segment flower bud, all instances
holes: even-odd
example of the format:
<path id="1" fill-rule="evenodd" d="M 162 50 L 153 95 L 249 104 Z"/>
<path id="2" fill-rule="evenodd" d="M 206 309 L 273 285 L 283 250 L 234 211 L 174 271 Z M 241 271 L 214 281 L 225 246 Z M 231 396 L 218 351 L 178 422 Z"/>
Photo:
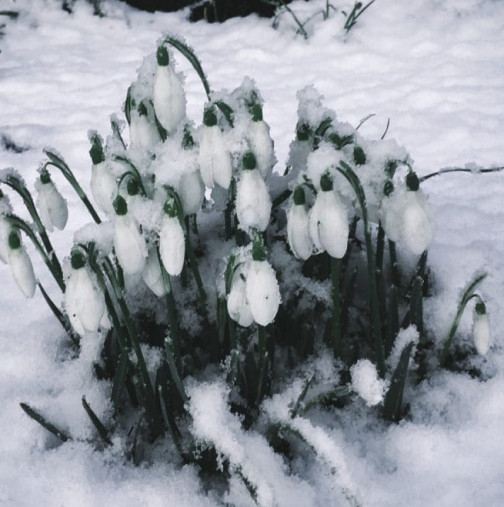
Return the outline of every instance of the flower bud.
<path id="1" fill-rule="evenodd" d="M 40 217 L 43 224 L 48 231 L 52 231 L 54 226 L 60 230 L 65 228 L 68 218 L 68 210 L 66 201 L 59 192 L 52 181 L 47 171 L 43 171 L 39 179 L 36 183 L 36 187 L 38 194 L 36 204 L 39 211 Z"/>
<path id="2" fill-rule="evenodd" d="M 312 255 L 313 249 L 313 243 L 310 236 L 309 229 L 309 219 L 305 204 L 305 196 L 302 187 L 297 187 L 294 192 L 293 201 L 294 201 L 287 214 L 287 233 L 289 245 L 295 257 L 304 260 L 308 259 Z"/>
<path id="3" fill-rule="evenodd" d="M 229 187 L 232 175 L 232 162 L 231 155 L 226 145 L 223 133 L 217 125 L 210 125 L 204 124 L 201 128 L 201 136 L 199 156 L 199 164 L 203 181 L 207 187 L 213 188 L 215 183 L 225 189 Z"/>
<path id="4" fill-rule="evenodd" d="M 245 270 L 242 266 L 237 269 L 233 277 L 230 291 L 227 297 L 227 308 L 230 317 L 241 326 L 246 327 L 250 326 L 254 320 L 247 297 L 246 290 L 246 274 Z"/>
<path id="5" fill-rule="evenodd" d="M 9 235 L 11 231 L 11 226 L 8 220 L 4 215 L 0 215 L 0 260 L 4 263 L 8 263 L 9 251 Z"/>
<path id="6" fill-rule="evenodd" d="M 106 162 L 100 138 L 96 135 L 91 137 L 92 143 L 90 154 L 92 162 L 91 188 L 94 200 L 103 211 L 109 216 L 113 216 L 114 212 L 112 204 L 114 196 L 117 191 L 117 185 L 116 178 L 111 171 L 108 163 Z"/>
<path id="7" fill-rule="evenodd" d="M 167 292 L 167 288 L 164 279 L 156 248 L 151 248 L 149 251 L 145 267 L 142 273 L 142 278 L 151 291 L 159 297 L 164 296 Z"/>
<path id="8" fill-rule="evenodd" d="M 488 317 L 485 304 L 480 300 L 475 307 L 473 317 L 473 336 L 475 347 L 479 355 L 486 355 L 490 347 L 492 342 Z"/>
<path id="9" fill-rule="evenodd" d="M 154 108 L 156 116 L 159 122 L 168 133 L 173 133 L 186 116 L 186 100 L 184 90 L 180 79 L 174 71 L 172 65 L 170 65 L 168 51 L 164 46 L 159 46 L 157 53 L 157 61 L 158 63 L 154 79 L 153 96 Z"/>
<path id="10" fill-rule="evenodd" d="M 161 260 L 168 274 L 173 276 L 177 276 L 182 272 L 185 255 L 185 239 L 183 230 L 177 215 L 171 216 L 167 213 L 163 218 L 163 220 L 159 235 L 159 247 Z"/>
<path id="11" fill-rule="evenodd" d="M 257 167 L 263 179 L 268 178 L 276 161 L 274 153 L 274 144 L 270 134 L 269 126 L 262 119 L 259 121 L 252 121 L 249 125 L 248 135 L 251 148 L 255 155 L 257 162 Z"/>
<path id="12" fill-rule="evenodd" d="M 189 172 L 185 172 L 181 177 L 178 187 L 178 193 L 181 200 L 184 213 L 184 215 L 189 215 L 197 213 L 200 209 L 204 200 L 205 186 L 201 177 L 200 171 L 197 169 Z"/>
<path id="13" fill-rule="evenodd" d="M 427 249 L 432 239 L 432 226 L 427 212 L 427 208 L 425 200 L 420 190 L 416 191 L 406 191 L 406 200 L 402 218 L 403 239 L 406 247 L 414 254 L 419 255 Z"/>
<path id="14" fill-rule="evenodd" d="M 148 100 L 143 100 L 136 109 L 131 110 L 130 137 L 131 146 L 140 148 L 143 150 L 152 150 L 161 140 L 161 138 L 156 123 L 152 105 Z"/>
<path id="15" fill-rule="evenodd" d="M 25 249 L 22 245 L 18 232 L 11 230 L 8 240 L 9 249 L 8 256 L 8 260 L 14 279 L 22 293 L 30 299 L 34 294 L 36 286 L 36 281 L 32 264 L 30 259 Z"/>

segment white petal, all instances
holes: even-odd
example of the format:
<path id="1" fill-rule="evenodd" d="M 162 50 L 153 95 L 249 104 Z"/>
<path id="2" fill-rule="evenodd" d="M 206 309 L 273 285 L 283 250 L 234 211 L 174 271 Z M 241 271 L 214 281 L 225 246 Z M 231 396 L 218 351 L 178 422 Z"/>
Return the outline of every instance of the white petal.
<path id="1" fill-rule="evenodd" d="M 207 187 L 212 188 L 215 183 L 225 189 L 229 187 L 231 181 L 232 171 L 232 162 L 230 153 L 226 146 L 223 134 L 217 125 L 209 127 L 203 124 L 200 144 L 199 161 L 200 168 L 203 181 Z"/>
<path id="2" fill-rule="evenodd" d="M 152 150 L 161 140 L 157 127 L 153 118 L 148 115 L 141 115 L 136 111 L 132 111 L 131 115 L 130 132 L 130 142 L 133 147 L 138 147 L 144 150 Z"/>
<path id="3" fill-rule="evenodd" d="M 230 317 L 241 326 L 246 327 L 250 326 L 254 321 L 246 295 L 246 283 L 239 269 L 234 275 L 230 292 L 227 297 L 227 307 Z"/>
<path id="4" fill-rule="evenodd" d="M 183 231 L 178 218 L 166 216 L 163 220 L 163 223 L 159 234 L 160 242 L 159 246 L 161 259 L 166 270 L 171 276 L 178 276 L 181 272 L 183 267 L 185 254 L 185 240 Z"/>
<path id="5" fill-rule="evenodd" d="M 158 255 L 156 248 L 151 248 L 148 255 L 145 267 L 142 273 L 142 278 L 151 291 L 159 297 L 161 297 L 167 293 L 162 273 L 161 266 L 159 262 Z"/>
<path id="6" fill-rule="evenodd" d="M 49 183 L 40 184 L 37 199 L 37 205 L 42 222 L 48 231 L 53 231 L 53 226 L 61 230 L 66 226 L 68 216 L 68 210 L 66 201 L 59 192 L 52 181 L 48 182 Z"/>
<path id="7" fill-rule="evenodd" d="M 258 170 L 255 169 L 251 170 L 242 170 L 237 188 L 236 203 L 236 212 L 241 228 L 247 231 L 249 229 L 254 228 L 260 231 L 264 231 L 267 227 L 269 223 L 272 202 L 267 187 Z"/>
<path id="8" fill-rule="evenodd" d="M 322 248 L 327 251 L 329 255 L 335 258 L 342 258 L 347 249 L 349 230 L 347 214 L 346 210 L 333 191 L 321 191 L 316 199 L 321 199 L 322 205 L 319 218 L 319 235 Z"/>
<path id="9" fill-rule="evenodd" d="M 159 66 L 158 64 L 154 80 L 153 97 L 154 107 L 156 115 L 160 123 L 169 133 L 173 133 L 185 117 L 186 111 L 186 102 L 184 90 L 181 82 L 171 66 Z"/>
<path id="10" fill-rule="evenodd" d="M 180 181 L 178 191 L 183 207 L 185 216 L 186 215 L 194 214 L 198 212 L 202 205 L 204 197 L 205 187 L 199 170 L 197 170 L 182 174 Z"/>
<path id="11" fill-rule="evenodd" d="M 289 245 L 295 257 L 305 260 L 311 256 L 313 251 L 313 244 L 309 232 L 309 221 L 308 214 L 304 205 L 299 205 L 293 204 L 289 210 L 287 216 L 287 232 Z"/>
<path id="12" fill-rule="evenodd" d="M 405 200 L 404 195 L 398 190 L 394 190 L 390 196 L 386 197 L 382 200 L 380 211 L 380 216 L 381 224 L 388 239 L 394 242 L 400 241 L 402 233 L 403 214 L 404 210 Z"/>
<path id="13" fill-rule="evenodd" d="M 310 210 L 308 215 L 309 219 L 309 234 L 315 249 L 315 253 L 319 253 L 324 251 L 321 240 L 320 235 L 319 227 L 320 219 L 322 211 L 322 201 L 317 197 L 314 204 Z"/>
<path id="14" fill-rule="evenodd" d="M 479 315 L 475 312 L 474 316 L 473 325 L 473 333 L 474 343 L 478 354 L 482 355 L 486 355 L 492 343 L 489 322 L 487 314 Z"/>
<path id="15" fill-rule="evenodd" d="M 260 325 L 265 326 L 271 323 L 276 316 L 281 299 L 279 288 L 275 272 L 271 266 L 267 261 L 252 261 L 247 275 L 246 284 L 246 293 L 252 315 L 255 321 Z"/>
<path id="16" fill-rule="evenodd" d="M 32 264 L 30 259 L 24 248 L 22 247 L 15 249 L 9 249 L 9 253 L 8 257 L 13 276 L 20 290 L 26 297 L 31 298 L 34 294 L 36 286 L 36 282 Z"/>
<path id="17" fill-rule="evenodd" d="M 405 245 L 414 254 L 418 255 L 424 252 L 428 247 L 432 239 L 432 226 L 426 210 L 425 202 L 419 192 L 408 191 L 406 195 L 406 202 L 403 215 L 403 236 Z"/>
<path id="18" fill-rule="evenodd" d="M 133 275 L 142 272 L 145 266 L 147 255 L 147 249 L 144 237 L 141 233 L 137 224 L 127 215 L 123 216 L 116 216 L 114 222 L 114 246 L 117 257 L 121 266 L 126 274 Z"/>
<path id="19" fill-rule="evenodd" d="M 264 180 L 265 179 L 270 176 L 273 167 L 275 163 L 274 146 L 273 140 L 271 139 L 269 126 L 263 120 L 255 122 L 251 121 L 249 128 L 249 137 L 252 149 L 256 158 L 257 164 L 257 168 Z"/>
<path id="20" fill-rule="evenodd" d="M 5 263 L 8 263 L 9 253 L 10 249 L 9 246 L 8 239 L 11 229 L 10 224 L 8 220 L 2 216 L 0 216 L 0 260 Z"/>
<path id="21" fill-rule="evenodd" d="M 72 273 L 69 277 L 66 283 L 66 289 L 64 297 L 64 304 L 67 315 L 74 330 L 80 335 L 85 335 L 85 330 L 80 320 L 80 309 L 81 305 L 80 300 L 80 296 L 79 277 L 75 276 L 75 271 L 72 271 Z"/>
<path id="22" fill-rule="evenodd" d="M 92 169 L 91 184 L 91 188 L 94 199 L 98 205 L 107 215 L 112 216 L 114 215 L 113 202 L 117 188 L 116 178 L 111 171 L 107 162 L 101 162 L 98 164 L 93 164 Z"/>

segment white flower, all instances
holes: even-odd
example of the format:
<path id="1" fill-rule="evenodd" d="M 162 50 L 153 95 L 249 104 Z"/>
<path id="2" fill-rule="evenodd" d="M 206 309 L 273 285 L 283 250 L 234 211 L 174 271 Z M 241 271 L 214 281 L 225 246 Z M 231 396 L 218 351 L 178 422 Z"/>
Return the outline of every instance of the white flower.
<path id="1" fill-rule="evenodd" d="M 255 167 L 255 158 L 250 151 L 244 157 L 244 167 L 241 172 L 240 179 L 237 186 L 236 203 L 236 211 L 240 226 L 244 230 L 255 229 L 259 231 L 263 231 L 268 227 L 272 203 L 267 187 L 259 172 Z M 246 158 L 250 158 L 250 162 L 245 162 Z M 245 164 L 250 164 L 248 169 Z"/>
<path id="2" fill-rule="evenodd" d="M 145 239 L 140 231 L 138 224 L 127 214 L 122 215 L 116 215 L 114 222 L 114 247 L 117 258 L 125 273 L 131 275 L 137 274 L 142 272 L 145 266 L 147 255 L 147 249 Z"/>
<path id="3" fill-rule="evenodd" d="M 395 242 L 400 241 L 403 231 L 403 214 L 405 203 L 405 193 L 399 189 L 395 189 L 389 196 L 384 197 L 381 204 L 380 215 L 381 224 L 386 235 L 389 240 Z"/>
<path id="4" fill-rule="evenodd" d="M 167 288 L 164 281 L 161 265 L 159 261 L 157 249 L 153 246 L 149 251 L 145 267 L 142 273 L 142 278 L 151 291 L 159 297 L 164 296 L 167 292 Z"/>
<path id="5" fill-rule="evenodd" d="M 130 141 L 132 146 L 141 148 L 143 150 L 152 150 L 161 140 L 161 138 L 155 121 L 154 112 L 151 103 L 145 100 L 139 104 L 138 108 L 131 110 L 130 133 Z"/>
<path id="6" fill-rule="evenodd" d="M 110 169 L 109 162 L 103 161 L 92 165 L 91 188 L 94 200 L 103 211 L 109 216 L 113 216 L 114 212 L 113 206 L 113 202 L 117 189 L 117 182 L 116 178 Z"/>
<path id="7" fill-rule="evenodd" d="M 161 260 L 167 272 L 173 276 L 178 276 L 181 272 L 183 267 L 185 255 L 185 239 L 182 227 L 177 217 L 174 216 L 164 215 L 162 224 L 159 235 L 159 245 Z"/>
<path id="8" fill-rule="evenodd" d="M 279 288 L 275 272 L 269 263 L 265 260 L 255 260 L 251 261 L 246 280 L 246 294 L 252 315 L 257 324 L 262 326 L 266 326 L 272 322 L 276 316 L 281 299 Z"/>
<path id="9" fill-rule="evenodd" d="M 473 336 L 475 347 L 479 355 L 486 355 L 490 347 L 492 342 L 488 317 L 484 303 L 480 302 L 475 307 L 473 318 Z"/>
<path id="10" fill-rule="evenodd" d="M 231 289 L 227 297 L 227 308 L 230 317 L 241 326 L 246 327 L 250 326 L 254 322 L 254 318 L 251 312 L 246 293 L 246 272 L 242 265 L 234 274 L 231 286 Z"/>
<path id="11" fill-rule="evenodd" d="M 18 233 L 12 231 L 9 240 L 10 246 L 8 254 L 8 261 L 14 278 L 20 290 L 26 297 L 31 298 L 34 294 L 36 286 L 36 281 L 32 264 L 30 259 L 25 249 L 21 244 L 19 238 Z"/>
<path id="12" fill-rule="evenodd" d="M 7 218 L 0 214 L 0 260 L 5 263 L 8 263 L 9 251 L 9 235 L 11 230 L 11 226 Z"/>
<path id="13" fill-rule="evenodd" d="M 226 190 L 229 187 L 232 175 L 232 162 L 231 155 L 226 145 L 223 134 L 216 122 L 215 114 L 211 110 L 207 110 L 205 117 L 205 122 L 201 128 L 201 135 L 199 155 L 199 164 L 203 181 L 207 187 L 213 188 L 215 183 Z"/>
<path id="14" fill-rule="evenodd" d="M 169 56 L 165 46 L 159 46 L 157 53 L 157 61 L 158 63 L 154 79 L 153 98 L 155 113 L 158 120 L 168 133 L 173 133 L 184 118 L 186 113 L 186 102 L 184 90 L 180 80 L 169 63 Z"/>
<path id="15" fill-rule="evenodd" d="M 406 247 L 413 253 L 418 255 L 424 252 L 428 247 L 432 239 L 432 226 L 427 211 L 425 199 L 420 190 L 415 191 L 407 191 L 405 198 L 406 200 L 402 218 L 403 226 L 403 239 Z"/>
<path id="16" fill-rule="evenodd" d="M 335 258 L 342 258 L 346 252 L 349 232 L 349 227 L 346 209 L 332 188 L 332 182 L 326 174 L 321 179 L 321 189 L 317 195 L 314 205 L 310 211 L 309 216 L 309 230 L 312 241 L 318 251 L 327 251 L 329 255 Z"/>
<path id="17" fill-rule="evenodd" d="M 366 359 L 362 359 L 352 366 L 350 370 L 353 388 L 358 395 L 362 397 L 368 406 L 373 406 L 382 402 L 386 391 L 388 387 L 388 383 L 384 380 L 379 378 L 375 365 Z"/>
<path id="18" fill-rule="evenodd" d="M 49 232 L 53 231 L 53 226 L 62 231 L 66 225 L 68 218 L 68 213 L 67 202 L 61 195 L 49 177 L 48 173 L 43 173 L 35 185 L 38 192 L 36 203 L 42 223 Z"/>
<path id="19" fill-rule="evenodd" d="M 79 267 L 73 267 L 67 281 L 64 301 L 66 311 L 73 328 L 78 334 L 83 335 L 87 332 L 96 332 L 100 326 L 109 327 L 108 317 L 105 304 L 104 295 L 99 287 L 95 277 L 90 268 L 86 264 Z"/>
<path id="20" fill-rule="evenodd" d="M 248 135 L 252 150 L 256 156 L 257 164 L 257 168 L 264 179 L 268 178 L 276 161 L 274 153 L 274 144 L 270 134 L 269 126 L 262 120 L 250 122 Z"/>
<path id="21" fill-rule="evenodd" d="M 305 199 L 303 190 L 299 187 L 294 191 L 294 201 L 287 214 L 287 233 L 289 245 L 295 257 L 304 260 L 308 259 L 312 254 L 314 246 L 309 233 L 309 219 L 305 204 Z"/>
<path id="22" fill-rule="evenodd" d="M 205 187 L 199 170 L 194 170 L 189 172 L 185 172 L 181 177 L 178 187 L 178 193 L 181 200 L 185 216 L 197 213 L 201 207 L 204 199 Z"/>

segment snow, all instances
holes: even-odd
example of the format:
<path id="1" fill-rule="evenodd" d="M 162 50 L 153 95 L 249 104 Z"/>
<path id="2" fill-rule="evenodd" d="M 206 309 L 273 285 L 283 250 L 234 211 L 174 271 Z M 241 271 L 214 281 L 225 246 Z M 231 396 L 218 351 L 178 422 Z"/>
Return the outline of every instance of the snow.
<path id="1" fill-rule="evenodd" d="M 346 37 L 341 29 L 343 16 L 335 12 L 326 23 L 319 16 L 309 23 L 310 40 L 295 37 L 291 21 L 284 13 L 279 30 L 271 29 L 271 21 L 254 17 L 228 20 L 224 25 L 188 24 L 181 13 L 151 15 L 110 1 L 107 18 L 94 18 L 87 2 L 77 2 L 73 17 L 62 11 L 55 0 L 1 0 L 0 9 L 22 9 L 19 20 L 9 22 L 1 41 L 0 132 L 28 150 L 18 153 L 2 148 L 2 167 L 15 167 L 31 189 L 45 146 L 56 146 L 88 193 L 91 169 L 86 131 L 109 132 L 110 114 L 121 111 L 126 92 L 145 56 L 156 51 L 156 40 L 164 31 L 182 35 L 195 50 L 214 90 L 235 89 L 246 74 L 254 79 L 264 101 L 263 112 L 275 143 L 276 171 L 284 173 L 297 120 L 297 92 L 307 86 L 304 96 L 336 111 L 339 121 L 356 125 L 372 112 L 376 114 L 358 129 L 362 137 L 379 139 L 390 117 L 388 137 L 406 148 L 420 177 L 443 167 L 502 165 L 504 118 L 504 3 L 490 0 L 461 0 L 457 2 L 377 0 Z M 410 418 L 397 425 L 385 426 L 363 402 L 347 413 L 329 414 L 318 410 L 302 428 L 315 437 L 320 429 L 335 449 L 326 459 L 342 458 L 363 506 L 501 506 L 504 498 L 504 358 L 502 351 L 504 316 L 500 308 L 503 283 L 504 219 L 502 175 L 451 174 L 428 180 L 422 185 L 432 211 L 434 231 L 429 251 L 436 297 L 426 301 L 427 324 L 440 342 L 448 334 L 461 291 L 479 268 L 490 272 L 483 286 L 494 346 L 478 360 L 486 381 L 443 370 L 422 384 L 410 398 Z M 101 347 L 99 334 L 88 333 L 79 358 L 62 357 L 64 332 L 38 294 L 26 300 L 15 284 L 8 265 L 1 265 L 0 388 L 0 503 L 19 506 L 92 505 L 221 505 L 215 491 L 206 492 L 194 466 L 177 465 L 163 449 L 152 463 L 138 468 L 123 460 L 122 442 L 99 452 L 89 440 L 95 431 L 80 404 L 83 394 L 101 419 L 110 420 L 109 384 L 96 381 L 91 367 Z M 259 433 L 246 432 L 227 409 L 225 387 L 209 383 L 191 391 L 193 412 L 202 414 L 193 430 L 217 443 L 241 465 L 252 467 L 265 499 L 271 495 L 292 505 L 331 505 L 335 498 L 344 500 L 325 464 L 313 458 L 308 468 L 296 461 L 290 476 Z M 69 206 L 69 223 L 65 232 L 55 231 L 51 239 L 63 257 L 70 251 L 72 235 L 90 220 L 86 210 L 66 181 L 54 170 L 50 174 Z M 177 57 L 177 70 L 185 74 L 188 117 L 199 125 L 206 97 L 201 83 L 186 60 Z M 72 434 L 74 441 L 61 445 L 20 410 L 19 402 L 28 402 Z M 25 241 L 37 277 L 52 296 L 57 293 L 49 274 L 32 246 Z M 225 501 L 244 506 L 251 497 L 237 476 Z M 315 13 L 325 2 L 318 0 L 290 4 L 299 15 Z M 461 320 L 459 338 L 472 344 L 470 311 Z M 313 124 L 321 120 L 321 109 L 305 107 L 300 116 Z M 304 169 L 302 141 L 290 156 Z M 26 218 L 19 199 L 12 197 L 13 208 Z M 234 438 L 232 449 L 222 440 L 227 435 Z M 154 75 L 155 60 L 145 62 Z M 410 329 L 404 340 L 416 338 Z M 282 487 L 275 491 L 273 476 Z"/>

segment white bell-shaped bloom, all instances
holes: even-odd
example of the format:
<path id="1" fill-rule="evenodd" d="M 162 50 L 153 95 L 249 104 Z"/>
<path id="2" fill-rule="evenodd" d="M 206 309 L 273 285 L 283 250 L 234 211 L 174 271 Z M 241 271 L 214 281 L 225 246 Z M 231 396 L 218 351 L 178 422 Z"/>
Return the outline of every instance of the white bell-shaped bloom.
<path id="1" fill-rule="evenodd" d="M 488 317 L 484 303 L 480 302 L 475 307 L 473 318 L 473 336 L 475 347 L 479 355 L 486 355 L 492 343 L 490 328 Z"/>
<path id="2" fill-rule="evenodd" d="M 246 272 L 244 268 L 240 266 L 236 271 L 233 277 L 230 291 L 227 297 L 227 308 L 230 317 L 241 326 L 246 327 L 250 326 L 255 321 L 249 305 L 246 292 Z"/>
<path id="3" fill-rule="evenodd" d="M 347 214 L 346 210 L 343 204 L 332 188 L 332 181 L 329 185 L 321 184 L 321 189 L 317 195 L 314 205 L 310 211 L 309 216 L 309 228 L 310 236 L 317 250 L 322 251 L 327 251 L 329 255 L 335 258 L 342 258 L 347 250 L 349 228 Z M 321 178 L 324 180 L 325 176 Z"/>
<path id="4" fill-rule="evenodd" d="M 180 79 L 174 71 L 172 66 L 169 61 L 169 54 L 164 46 L 159 46 L 157 53 L 157 66 L 154 79 L 153 96 L 154 107 L 156 116 L 159 122 L 169 134 L 173 133 L 185 117 L 186 111 L 186 100 L 184 90 Z"/>
<path id="5" fill-rule="evenodd" d="M 106 160 L 92 165 L 91 188 L 94 200 L 103 211 L 109 216 L 114 216 L 113 202 L 117 189 L 117 182 L 116 178 L 110 169 L 109 163 Z"/>
<path id="6" fill-rule="evenodd" d="M 388 383 L 383 379 L 379 378 L 377 370 L 374 364 L 370 361 L 366 359 L 361 359 L 351 367 L 350 373 L 351 373 L 352 386 L 355 392 L 365 401 L 368 406 L 373 406 L 378 404 L 383 401 L 386 391 L 388 387 Z"/>
<path id="7" fill-rule="evenodd" d="M 251 261 L 246 280 L 246 294 L 252 315 L 257 324 L 262 326 L 266 326 L 272 322 L 276 316 L 281 300 L 279 288 L 275 272 L 271 265 L 265 260 L 255 260 Z"/>
<path id="8" fill-rule="evenodd" d="M 53 231 L 53 226 L 62 231 L 66 225 L 68 218 L 68 212 L 67 203 L 48 176 L 48 174 L 42 174 L 40 180 L 37 181 L 36 186 L 38 193 L 36 203 L 42 223 L 49 232 Z"/>
<path id="9" fill-rule="evenodd" d="M 268 124 L 262 120 L 250 122 L 248 135 L 251 147 L 256 157 L 257 163 L 257 168 L 264 179 L 268 178 L 276 161 L 274 153 L 274 144 L 270 134 L 270 130 Z"/>
<path id="10" fill-rule="evenodd" d="M 176 216 L 170 216 L 166 214 L 163 219 L 159 235 L 159 247 L 161 260 L 168 274 L 174 276 L 178 276 L 181 272 L 183 267 L 185 255 L 185 239 L 183 230 L 179 220 Z"/>
<path id="11" fill-rule="evenodd" d="M 18 239 L 15 246 L 11 244 L 8 255 L 8 263 L 10 266 L 14 279 L 22 293 L 29 298 L 33 297 L 36 287 L 36 281 L 32 264 L 27 252 Z M 17 233 L 11 233 L 11 235 Z"/>
<path id="12" fill-rule="evenodd" d="M 205 191 L 205 186 L 201 177 L 200 171 L 198 169 L 183 174 L 180 179 L 178 187 L 178 194 L 182 203 L 184 214 L 189 215 L 197 213 L 201 208 L 203 202 Z"/>
<path id="13" fill-rule="evenodd" d="M 9 235 L 11 230 L 11 226 L 7 218 L 0 214 L 0 260 L 4 263 L 8 263 L 9 253 Z"/>
<path id="14" fill-rule="evenodd" d="M 413 253 L 417 255 L 422 254 L 428 247 L 432 239 L 432 225 L 427 210 L 425 199 L 420 190 L 415 191 L 407 191 L 405 197 L 405 202 L 402 221 L 403 225 L 403 238 L 405 246 Z"/>
<path id="15" fill-rule="evenodd" d="M 66 288 L 64 302 L 66 311 L 73 328 L 78 334 L 82 335 L 88 332 L 96 332 L 103 323 L 105 328 L 110 326 L 106 309 L 104 295 L 98 284 L 95 276 L 87 265 L 81 267 L 72 269 L 66 283 Z"/>
<path id="16" fill-rule="evenodd" d="M 213 188 L 215 183 L 226 190 L 229 187 L 232 175 L 232 162 L 231 155 L 226 145 L 223 133 L 217 125 L 208 126 L 204 124 L 201 128 L 201 135 L 199 155 L 199 164 L 203 181 L 208 188 Z"/>
<path id="17" fill-rule="evenodd" d="M 250 151 L 244 158 L 250 155 L 253 159 L 253 168 L 248 168 L 244 167 L 241 172 L 239 181 L 237 186 L 236 203 L 236 211 L 239 223 L 241 228 L 246 231 L 253 229 L 260 231 L 264 231 L 268 226 L 270 217 L 272 203 L 267 186 L 259 172 L 255 167 L 255 158 Z"/>
<path id="18" fill-rule="evenodd" d="M 403 232 L 403 212 L 406 201 L 405 196 L 405 190 L 402 188 L 395 188 L 389 195 L 384 197 L 381 203 L 379 216 L 380 218 L 380 222 L 387 237 L 390 241 L 399 242 Z"/>
<path id="19" fill-rule="evenodd" d="M 298 187 L 294 193 L 294 201 L 287 214 L 287 234 L 289 245 L 295 257 L 304 260 L 308 259 L 312 255 L 314 246 L 309 231 L 309 217 L 305 205 L 305 199 L 303 189 Z"/>
<path id="20" fill-rule="evenodd" d="M 116 255 L 119 262 L 125 273 L 129 275 L 133 275 L 143 272 L 148 254 L 145 240 L 136 221 L 127 214 L 123 215 L 116 215 L 114 222 L 114 246 Z"/>
<path id="21" fill-rule="evenodd" d="M 154 112 L 150 102 L 143 100 L 137 108 L 131 110 L 130 127 L 130 142 L 133 147 L 149 151 L 153 149 L 161 140 L 161 138 L 155 121 Z"/>
<path id="22" fill-rule="evenodd" d="M 142 273 L 142 278 L 151 291 L 159 297 L 164 296 L 167 292 L 167 288 L 164 279 L 161 265 L 159 261 L 157 249 L 153 246 L 149 251 L 145 267 Z"/>

